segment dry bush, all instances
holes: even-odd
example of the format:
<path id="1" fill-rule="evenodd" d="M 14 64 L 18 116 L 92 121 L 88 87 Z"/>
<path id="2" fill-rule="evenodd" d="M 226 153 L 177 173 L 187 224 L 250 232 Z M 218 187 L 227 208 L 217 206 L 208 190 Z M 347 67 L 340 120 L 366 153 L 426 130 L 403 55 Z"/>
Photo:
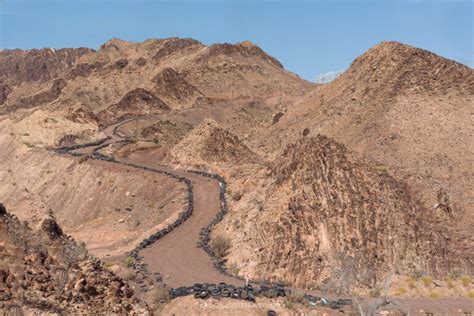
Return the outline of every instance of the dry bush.
<path id="1" fill-rule="evenodd" d="M 407 280 L 407 284 L 410 289 L 412 289 L 416 288 L 417 282 L 416 284 L 416 280 L 412 279 L 414 278 L 408 277 Z"/>
<path id="2" fill-rule="evenodd" d="M 426 287 L 428 287 L 432 284 L 433 280 L 433 279 L 430 275 L 426 275 L 421 278 L 421 279 L 423 283 Z"/>
<path id="3" fill-rule="evenodd" d="M 454 286 L 454 280 L 452 278 L 448 277 L 447 279 L 446 277 L 446 284 L 448 288 L 453 288 Z"/>
<path id="4" fill-rule="evenodd" d="M 229 248 L 230 250 L 231 244 L 230 238 L 220 235 L 215 235 L 211 240 L 210 245 L 211 249 L 218 258 L 224 258 L 228 253 Z"/>
<path id="5" fill-rule="evenodd" d="M 469 286 L 471 282 L 471 279 L 469 275 L 463 275 L 459 276 L 459 279 L 465 287 Z"/>
<path id="6" fill-rule="evenodd" d="M 441 298 L 442 294 L 437 291 L 431 291 L 430 294 L 430 298 L 434 299 L 438 299 Z"/>

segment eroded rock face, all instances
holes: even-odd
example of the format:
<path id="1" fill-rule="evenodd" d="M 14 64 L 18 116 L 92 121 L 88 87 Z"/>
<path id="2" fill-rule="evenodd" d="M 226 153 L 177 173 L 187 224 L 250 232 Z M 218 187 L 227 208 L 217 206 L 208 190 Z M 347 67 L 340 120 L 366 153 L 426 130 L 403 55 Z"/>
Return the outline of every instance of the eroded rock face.
<path id="1" fill-rule="evenodd" d="M 7 99 L 7 98 L 11 91 L 11 88 L 7 85 L 0 85 L 0 105 L 2 105 Z"/>
<path id="2" fill-rule="evenodd" d="M 132 298 L 133 292 L 127 284 L 111 272 L 103 268 L 101 262 L 88 256 L 86 250 L 74 242 L 64 237 L 61 229 L 53 219 L 44 220 L 42 227 L 48 234 L 49 238 L 42 237 L 41 233 L 33 231 L 6 212 L 5 208 L 0 203 L 0 255 L 2 259 L 0 263 L 0 310 L 7 312 L 18 310 L 40 313 L 95 314 L 138 314 L 147 313 L 146 305 L 140 306 L 137 300 Z"/>
<path id="3" fill-rule="evenodd" d="M 205 121 L 193 130 L 172 149 L 172 154 L 174 158 L 175 162 L 183 164 L 197 164 L 205 162 L 215 162 L 231 164 L 251 163 L 258 160 L 257 155 L 253 152 L 235 135 L 219 126 L 215 121 L 210 119 Z"/>
<path id="4" fill-rule="evenodd" d="M 245 57 L 257 57 L 270 63 L 280 68 L 283 68 L 283 66 L 278 60 L 264 52 L 262 49 L 250 42 L 243 42 L 238 44 L 229 44 L 227 43 L 210 45 L 208 53 L 208 57 L 211 57 L 220 55 L 224 55 L 228 56 L 237 55 Z"/>
<path id="5" fill-rule="evenodd" d="M 141 88 L 137 88 L 130 91 L 116 104 L 111 105 L 105 110 L 100 112 L 98 116 L 107 121 L 113 120 L 128 115 L 134 115 L 136 116 L 148 114 L 154 114 L 170 110 L 169 106 L 159 98 L 147 90 Z"/>
<path id="6" fill-rule="evenodd" d="M 188 82 L 179 74 L 175 70 L 171 68 L 166 68 L 158 74 L 152 81 L 156 84 L 155 88 L 158 94 L 174 99 L 178 101 L 184 101 L 192 97 L 197 97 L 202 96 L 202 93 L 194 86 Z"/>
<path id="7" fill-rule="evenodd" d="M 11 84 L 16 84 L 21 82 L 44 81 L 50 80 L 59 76 L 72 67 L 78 58 L 94 51 L 91 49 L 85 48 L 69 49 L 56 50 L 52 49 L 35 49 L 23 51 L 24 50 L 5 50 L 0 53 L 0 79 Z"/>
<path id="8" fill-rule="evenodd" d="M 276 160 L 273 175 L 275 181 L 264 198 L 265 202 L 255 225 L 243 224 L 252 228 L 245 237 L 256 245 L 258 251 L 249 255 L 250 262 L 258 258 L 253 264 L 258 277 L 285 281 L 297 286 L 309 286 L 331 284 L 332 289 L 344 285 L 374 286 L 380 283 L 391 269 L 407 272 L 422 271 L 433 274 L 443 273 L 460 263 L 460 254 L 453 254 L 454 247 L 444 233 L 430 222 L 429 211 L 421 207 L 411 196 L 406 186 L 387 175 L 379 173 L 356 158 L 343 146 L 324 136 L 319 135 L 314 138 L 307 137 L 287 147 L 282 156 Z"/>
<path id="9" fill-rule="evenodd" d="M 198 47 L 203 44 L 198 41 L 193 39 L 183 38 L 185 39 L 177 38 L 173 38 L 171 39 L 167 39 L 162 48 L 153 56 L 153 60 L 158 62 L 178 52 L 191 47 Z"/>

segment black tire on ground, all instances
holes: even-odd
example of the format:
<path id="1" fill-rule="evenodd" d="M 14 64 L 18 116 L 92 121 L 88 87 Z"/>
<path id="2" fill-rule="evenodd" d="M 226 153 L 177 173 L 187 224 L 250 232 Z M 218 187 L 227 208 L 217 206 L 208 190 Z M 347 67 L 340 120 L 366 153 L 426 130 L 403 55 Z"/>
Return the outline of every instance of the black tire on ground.
<path id="1" fill-rule="evenodd" d="M 206 299 L 209 298 L 209 291 L 206 289 L 202 290 L 201 290 L 200 294 L 200 298 L 202 299 Z"/>

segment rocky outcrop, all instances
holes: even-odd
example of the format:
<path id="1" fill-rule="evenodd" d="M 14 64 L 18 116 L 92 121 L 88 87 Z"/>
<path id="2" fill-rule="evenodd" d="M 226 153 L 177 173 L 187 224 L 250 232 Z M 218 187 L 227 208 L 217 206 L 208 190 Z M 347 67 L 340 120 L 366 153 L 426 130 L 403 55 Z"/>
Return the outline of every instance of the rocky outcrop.
<path id="1" fill-rule="evenodd" d="M 275 182 L 268 189 L 256 223 L 245 223 L 250 229 L 240 228 L 246 231 L 247 238 L 259 251 L 248 255 L 248 259 L 255 268 L 256 275 L 260 278 L 285 281 L 296 286 L 322 286 L 330 284 L 333 290 L 342 285 L 375 286 L 381 283 L 389 271 L 394 269 L 408 273 L 419 272 L 432 274 L 445 273 L 456 267 L 462 267 L 462 254 L 454 253 L 455 247 L 446 232 L 430 221 L 429 211 L 421 207 L 413 198 L 404 184 L 383 173 L 377 172 L 354 156 L 343 146 L 324 136 L 319 135 L 314 138 L 307 137 L 287 147 L 282 156 L 275 161 L 273 176 Z"/>
<path id="2" fill-rule="evenodd" d="M 0 85 L 0 105 L 4 104 L 7 99 L 7 98 L 11 91 L 11 88 L 7 85 Z"/>
<path id="3" fill-rule="evenodd" d="M 264 52 L 261 48 L 257 46 L 250 42 L 246 41 L 241 43 L 235 44 L 223 43 L 225 44 L 215 44 L 210 46 L 204 58 L 210 58 L 221 55 L 230 56 L 239 56 L 247 58 L 254 58 L 256 57 L 260 59 L 276 66 L 283 69 L 283 66 L 278 60 Z"/>
<path id="4" fill-rule="evenodd" d="M 106 122 L 112 122 L 128 115 L 132 116 L 136 116 L 161 113 L 170 110 L 169 106 L 158 97 L 146 90 L 141 88 L 137 88 L 130 91 L 117 103 L 110 106 L 105 110 L 98 113 L 98 116 Z"/>
<path id="5" fill-rule="evenodd" d="M 426 50 L 421 49 L 395 42 L 381 42 L 354 60 L 349 69 L 333 82 L 331 84 L 339 95 L 348 95 L 357 100 L 365 100 L 385 98 L 392 98 L 409 92 L 419 94 L 424 93 L 442 95 L 452 91 L 466 95 L 474 93 L 474 72 L 468 67 L 459 63 L 446 59 Z"/>
<path id="6" fill-rule="evenodd" d="M 66 81 L 62 79 L 55 79 L 52 83 L 51 87 L 49 90 L 38 93 L 38 94 L 20 99 L 17 103 L 7 109 L 10 111 L 13 111 L 21 108 L 23 109 L 27 109 L 50 103 L 58 98 L 61 94 L 62 89 L 67 85 Z"/>
<path id="7" fill-rule="evenodd" d="M 202 45 L 199 41 L 193 39 L 185 38 L 169 38 L 171 39 L 166 39 L 163 45 L 153 57 L 152 60 L 158 62 L 162 61 L 162 60 L 171 56 L 176 53 L 192 47 L 198 47 Z"/>
<path id="8" fill-rule="evenodd" d="M 41 230 L 37 232 L 33 231 L 6 211 L 0 203 L 0 255 L 2 259 L 0 263 L 0 310 L 10 312 L 19 310 L 37 313 L 84 314 L 139 314 L 146 313 L 146 306 L 141 306 L 136 299 L 132 298 L 134 291 L 122 280 L 111 272 L 102 267 L 101 262 L 88 256 L 84 247 L 78 244 L 63 234 L 61 229 L 53 218 L 47 218 L 41 225 Z"/>
<path id="9" fill-rule="evenodd" d="M 0 80 L 14 85 L 21 82 L 46 81 L 59 77 L 69 70 L 81 56 L 93 52 L 93 50 L 88 48 L 80 48 L 74 49 L 70 48 L 57 50 L 46 48 L 45 49 L 19 50 L 4 50 L 0 52 Z"/>
<path id="10" fill-rule="evenodd" d="M 257 155 L 248 148 L 245 144 L 241 142 L 237 136 L 226 130 L 218 126 L 215 121 L 208 119 L 194 129 L 172 149 L 171 153 L 175 162 L 183 164 L 194 165 L 198 164 L 213 163 L 235 164 L 254 163 L 258 161 Z"/>
<path id="11" fill-rule="evenodd" d="M 181 103 L 181 102 L 189 100 L 191 98 L 202 96 L 202 93 L 194 86 L 188 82 L 178 73 L 174 69 L 170 68 L 166 68 L 153 78 L 153 82 L 156 84 L 155 89 L 159 95 L 164 97 L 169 98 Z"/>

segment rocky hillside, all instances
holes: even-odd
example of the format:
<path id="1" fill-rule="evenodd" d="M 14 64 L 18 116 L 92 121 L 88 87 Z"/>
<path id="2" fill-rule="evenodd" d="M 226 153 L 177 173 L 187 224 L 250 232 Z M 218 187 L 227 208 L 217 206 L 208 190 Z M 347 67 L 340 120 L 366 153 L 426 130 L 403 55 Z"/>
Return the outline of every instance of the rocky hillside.
<path id="1" fill-rule="evenodd" d="M 133 292 L 129 286 L 111 272 L 102 267 L 101 262 L 89 256 L 84 246 L 76 243 L 65 235 L 52 217 L 46 217 L 39 225 L 38 230 L 32 230 L 26 222 L 21 222 L 14 216 L 8 213 L 0 203 L 0 309 L 8 314 L 33 313 L 101 314 L 99 313 L 138 314 L 146 312 L 146 306 L 140 306 L 137 300 L 132 298 Z"/>
<path id="2" fill-rule="evenodd" d="M 280 280 L 302 287 L 324 286 L 330 282 L 333 289 L 348 283 L 372 287 L 380 284 L 393 268 L 405 273 L 421 272 L 433 274 L 443 274 L 456 268 L 463 268 L 460 250 L 444 231 L 437 227 L 431 220 L 431 211 L 424 209 L 413 198 L 405 185 L 386 174 L 386 170 L 380 167 L 375 169 L 360 161 L 343 146 L 324 136 L 319 135 L 313 138 L 305 138 L 287 147 L 281 156 L 276 160 L 271 184 L 267 185 L 258 214 L 235 212 L 226 220 L 228 224 L 237 219 L 241 219 L 239 228 L 232 224 L 225 229 L 228 235 L 238 236 L 244 231 L 243 239 L 234 239 L 229 261 L 234 262 L 245 271 L 250 270 L 256 278 Z M 467 261 L 472 268 L 472 256 Z"/>
<path id="3" fill-rule="evenodd" d="M 194 129 L 187 135 L 171 150 L 171 154 L 175 163 L 186 165 L 196 165 L 208 163 L 217 163 L 231 165 L 238 165 L 248 163 L 254 163 L 258 161 L 257 155 L 250 150 L 245 144 L 240 141 L 238 137 L 228 131 L 217 125 L 216 121 L 210 120 L 206 120 Z"/>
<path id="4" fill-rule="evenodd" d="M 260 133 L 260 141 L 266 152 L 276 155 L 284 145 L 297 141 L 304 133 L 310 136 L 320 133 L 331 137 L 363 156 L 385 165 L 389 173 L 404 179 L 427 209 L 438 203 L 438 191 L 445 191 L 450 197 L 450 207 L 459 217 L 468 220 L 467 226 L 455 228 L 465 232 L 471 224 L 474 196 L 469 193 L 474 176 L 471 165 L 466 157 L 474 155 L 471 143 L 474 130 L 470 120 L 474 95 L 474 72 L 471 68 L 424 50 L 394 42 L 384 42 L 374 47 L 355 60 L 347 71 L 334 81 L 317 89 L 293 105 L 276 124 Z M 456 220 L 454 225 L 463 224 L 463 220 Z"/>
<path id="5" fill-rule="evenodd" d="M 207 46 L 193 39 L 170 38 L 161 40 L 148 40 L 142 43 L 132 43 L 114 39 L 106 43 L 97 51 L 86 49 L 78 49 L 27 51 L 5 51 L 0 54 L 0 111 L 7 113 L 15 112 L 22 109 L 34 109 L 46 107 L 67 118 L 76 118 L 75 113 L 81 113 L 89 122 L 106 123 L 119 119 L 126 112 L 136 115 L 145 115 L 151 112 L 148 106 L 142 107 L 143 98 L 129 98 L 140 91 L 146 94 L 153 107 L 160 103 L 158 108 L 182 109 L 205 105 L 225 98 L 267 98 L 284 89 L 288 95 L 302 95 L 304 91 L 312 88 L 311 84 L 284 70 L 281 64 L 258 47 L 250 42 L 235 44 L 219 44 Z M 19 82 L 23 82 L 22 86 L 15 86 Z M 122 110 L 125 104 L 128 110 Z M 279 82 L 279 87 L 274 83 Z"/>

